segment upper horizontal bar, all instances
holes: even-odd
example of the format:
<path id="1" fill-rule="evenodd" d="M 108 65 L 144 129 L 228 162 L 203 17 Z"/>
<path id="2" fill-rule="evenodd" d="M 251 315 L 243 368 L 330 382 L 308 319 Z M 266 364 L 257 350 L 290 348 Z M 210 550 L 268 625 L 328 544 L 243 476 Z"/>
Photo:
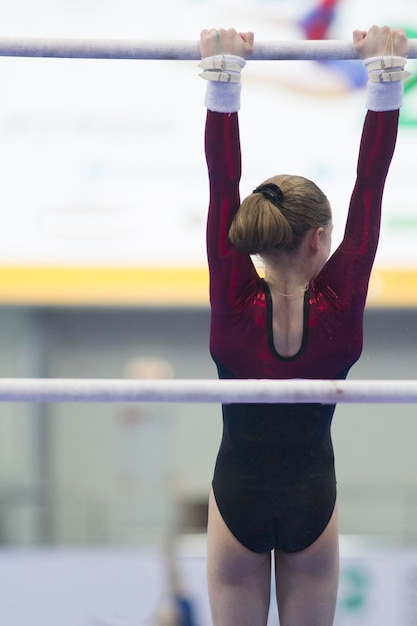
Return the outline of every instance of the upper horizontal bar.
<path id="1" fill-rule="evenodd" d="M 417 380 L 367 380 L 357 381 L 335 380 L 167 380 L 65 379 L 18 379 L 0 379 L 0 402 L 63 403 L 95 402 L 101 403 L 305 403 L 337 404 L 343 403 L 417 403 Z"/>
<path id="2" fill-rule="evenodd" d="M 142 59 L 177 60 L 199 60 L 201 56 L 198 41 L 176 41 L 94 39 L 27 38 L 18 38 L 2 37 L 0 41 L 0 56 L 9 57 L 77 58 L 92 59 Z M 255 43 L 254 51 L 251 58 L 253 60 L 342 60 L 359 58 L 350 41 L 332 40 L 298 40 L 294 41 L 260 41 Z M 408 58 L 417 58 L 417 39 L 410 39 Z"/>

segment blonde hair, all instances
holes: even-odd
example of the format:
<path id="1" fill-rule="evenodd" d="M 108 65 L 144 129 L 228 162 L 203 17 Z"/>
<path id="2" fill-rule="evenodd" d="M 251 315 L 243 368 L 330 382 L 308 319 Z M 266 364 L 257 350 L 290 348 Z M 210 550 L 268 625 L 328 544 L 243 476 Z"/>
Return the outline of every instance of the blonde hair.
<path id="1" fill-rule="evenodd" d="M 250 254 L 266 254 L 276 251 L 291 253 L 298 249 L 304 236 L 311 228 L 324 227 L 331 219 L 331 209 L 328 199 L 315 183 L 301 176 L 289 175 L 278 175 L 263 182 L 259 189 L 264 185 L 272 184 L 278 186 L 277 195 L 274 202 L 260 191 L 256 190 L 242 201 L 229 230 L 229 239 L 236 249 L 243 253 Z"/>

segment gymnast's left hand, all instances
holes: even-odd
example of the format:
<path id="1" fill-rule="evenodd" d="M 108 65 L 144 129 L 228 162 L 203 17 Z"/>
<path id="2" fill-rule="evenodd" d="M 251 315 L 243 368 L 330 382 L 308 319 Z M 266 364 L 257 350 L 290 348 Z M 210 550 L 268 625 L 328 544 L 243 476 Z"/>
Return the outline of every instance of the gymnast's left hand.
<path id="1" fill-rule="evenodd" d="M 208 57 L 218 54 L 228 54 L 238 56 L 246 59 L 252 54 L 254 45 L 254 32 L 241 33 L 232 28 L 228 29 L 217 29 L 203 30 L 200 35 L 200 49 L 202 58 Z"/>

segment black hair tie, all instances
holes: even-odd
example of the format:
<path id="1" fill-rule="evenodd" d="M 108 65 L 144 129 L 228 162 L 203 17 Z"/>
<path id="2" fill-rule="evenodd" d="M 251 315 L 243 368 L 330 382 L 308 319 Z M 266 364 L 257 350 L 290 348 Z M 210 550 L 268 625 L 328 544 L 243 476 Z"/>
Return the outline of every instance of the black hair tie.
<path id="1" fill-rule="evenodd" d="M 253 193 L 258 193 L 262 194 L 265 198 L 274 204 L 277 208 L 281 208 L 281 205 L 283 197 L 283 193 L 279 186 L 273 183 L 267 183 L 259 186 L 253 190 Z"/>

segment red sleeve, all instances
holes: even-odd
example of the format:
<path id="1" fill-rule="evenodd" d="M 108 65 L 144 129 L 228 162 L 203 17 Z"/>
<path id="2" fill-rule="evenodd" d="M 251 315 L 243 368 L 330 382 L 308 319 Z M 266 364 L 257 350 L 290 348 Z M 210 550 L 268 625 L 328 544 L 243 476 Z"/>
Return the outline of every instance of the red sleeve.
<path id="1" fill-rule="evenodd" d="M 342 242 L 325 267 L 320 278 L 332 286 L 347 299 L 365 305 L 369 279 L 377 249 L 380 230 L 382 197 L 387 174 L 395 148 L 398 126 L 399 110 L 384 112 L 367 112 L 362 133 L 359 152 L 356 183 L 351 197 L 345 231 Z"/>
<path id="2" fill-rule="evenodd" d="M 228 237 L 229 228 L 240 203 L 239 186 L 241 174 L 241 158 L 238 119 L 237 113 L 227 114 L 208 111 L 206 124 L 205 145 L 210 187 L 210 196 L 207 227 L 207 249 L 210 279 L 210 300 L 212 309 L 226 313 L 234 308 L 240 296 L 250 283 L 258 277 L 250 257 L 236 251 L 230 243 Z"/>

